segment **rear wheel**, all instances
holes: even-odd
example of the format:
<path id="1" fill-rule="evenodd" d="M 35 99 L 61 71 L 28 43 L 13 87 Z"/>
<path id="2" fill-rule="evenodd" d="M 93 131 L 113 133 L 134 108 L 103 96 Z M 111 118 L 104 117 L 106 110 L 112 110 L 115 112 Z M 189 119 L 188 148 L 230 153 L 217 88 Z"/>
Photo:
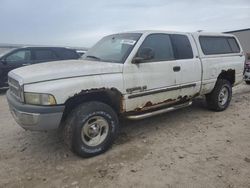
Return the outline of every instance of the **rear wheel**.
<path id="1" fill-rule="evenodd" d="M 206 99 L 209 110 L 210 109 L 214 111 L 222 111 L 226 109 L 229 105 L 232 97 L 232 87 L 230 82 L 226 80 L 222 79 L 218 79 L 214 88 L 212 92 L 211 93 L 206 95 Z"/>
<path id="2" fill-rule="evenodd" d="M 64 140 L 71 150 L 77 154 L 82 157 L 91 157 L 102 153 L 109 149 L 113 143 L 118 131 L 119 126 L 118 119 L 116 114 L 111 107 L 103 103 L 99 102 L 86 102 L 75 108 L 70 114 L 66 120 L 66 122 L 63 133 Z"/>

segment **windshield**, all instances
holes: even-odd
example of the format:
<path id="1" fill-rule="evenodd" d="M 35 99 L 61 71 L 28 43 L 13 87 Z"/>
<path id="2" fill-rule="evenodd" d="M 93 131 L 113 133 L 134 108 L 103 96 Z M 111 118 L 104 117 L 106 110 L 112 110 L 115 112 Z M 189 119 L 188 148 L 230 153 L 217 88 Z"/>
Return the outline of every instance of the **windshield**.
<path id="1" fill-rule="evenodd" d="M 126 59 L 139 39 L 141 35 L 142 34 L 136 33 L 125 33 L 121 34 L 116 34 L 107 36 L 103 38 L 95 45 L 89 50 L 87 52 L 83 57 L 85 59 L 97 61 L 111 62 L 116 63 L 124 63 Z"/>
<path id="2" fill-rule="evenodd" d="M 1 48 L 0 46 L 0 57 L 1 57 L 14 50 L 16 49 L 14 48 Z"/>

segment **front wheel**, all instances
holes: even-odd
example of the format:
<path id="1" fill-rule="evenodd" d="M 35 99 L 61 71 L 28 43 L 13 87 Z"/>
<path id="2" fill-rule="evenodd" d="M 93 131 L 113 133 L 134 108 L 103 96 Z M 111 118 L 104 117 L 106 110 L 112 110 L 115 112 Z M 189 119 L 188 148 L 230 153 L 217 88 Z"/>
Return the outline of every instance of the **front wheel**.
<path id="1" fill-rule="evenodd" d="M 225 110 L 229 106 L 232 96 L 232 87 L 230 82 L 226 80 L 222 79 L 218 79 L 220 80 L 217 80 L 216 84 L 212 92 L 211 93 L 206 95 L 206 99 L 209 110 L 210 109 L 214 111 L 221 111 Z"/>
<path id="2" fill-rule="evenodd" d="M 111 107 L 103 103 L 99 102 L 86 102 L 75 108 L 69 115 L 66 120 L 65 126 L 63 132 L 64 140 L 71 150 L 80 156 L 85 158 L 95 156 L 104 152 L 110 148 L 113 143 L 118 131 L 119 126 L 118 119 L 116 114 Z"/>

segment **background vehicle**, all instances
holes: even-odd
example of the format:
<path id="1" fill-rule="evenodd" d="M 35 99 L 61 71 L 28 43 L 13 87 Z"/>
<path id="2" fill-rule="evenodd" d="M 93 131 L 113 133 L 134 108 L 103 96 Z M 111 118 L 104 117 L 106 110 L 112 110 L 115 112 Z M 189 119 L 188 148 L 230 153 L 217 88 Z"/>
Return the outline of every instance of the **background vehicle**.
<path id="1" fill-rule="evenodd" d="M 7 82 L 7 78 L 8 72 L 12 70 L 20 67 L 43 62 L 62 60 L 73 59 L 77 59 L 80 57 L 76 52 L 76 51 L 71 49 L 60 47 L 23 47 L 25 48 L 21 48 L 15 49 L 5 54 L 0 57 L 0 88 L 8 86 Z"/>
<path id="2" fill-rule="evenodd" d="M 85 53 L 86 55 L 87 50 L 76 50 L 76 51 L 79 55 L 81 58 Z"/>
<path id="3" fill-rule="evenodd" d="M 246 54 L 245 70 L 244 73 L 244 79 L 246 83 L 246 84 L 250 85 L 250 54 Z"/>
<path id="4" fill-rule="evenodd" d="M 142 31 L 116 34 L 104 37 L 92 48 L 85 54 L 84 59 L 50 63 L 50 67 L 45 63 L 17 69 L 9 73 L 9 82 L 10 88 L 7 94 L 8 103 L 14 118 L 24 129 L 37 130 L 63 129 L 64 140 L 72 151 L 83 157 L 90 157 L 105 152 L 113 143 L 119 129 L 119 117 L 123 116 L 129 119 L 141 119 L 191 105 L 193 98 L 200 95 L 205 95 L 209 109 L 216 111 L 223 111 L 229 106 L 232 95 L 232 87 L 242 82 L 245 57 L 238 41 L 234 36 L 229 34 L 169 32 L 161 31 Z M 50 70 L 55 69 L 56 73 Z"/>

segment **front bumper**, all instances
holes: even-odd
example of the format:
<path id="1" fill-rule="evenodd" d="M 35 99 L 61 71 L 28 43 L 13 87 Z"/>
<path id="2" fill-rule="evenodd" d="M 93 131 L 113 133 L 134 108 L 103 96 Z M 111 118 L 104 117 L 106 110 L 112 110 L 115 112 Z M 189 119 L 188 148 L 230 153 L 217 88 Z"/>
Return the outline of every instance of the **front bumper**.
<path id="1" fill-rule="evenodd" d="M 18 101 L 11 95 L 9 91 L 8 90 L 6 94 L 10 110 L 12 115 L 18 124 L 23 128 L 29 130 L 44 131 L 49 130 L 56 129 L 59 127 L 63 113 L 65 107 L 63 106 L 42 106 L 30 105 L 24 104 Z"/>

